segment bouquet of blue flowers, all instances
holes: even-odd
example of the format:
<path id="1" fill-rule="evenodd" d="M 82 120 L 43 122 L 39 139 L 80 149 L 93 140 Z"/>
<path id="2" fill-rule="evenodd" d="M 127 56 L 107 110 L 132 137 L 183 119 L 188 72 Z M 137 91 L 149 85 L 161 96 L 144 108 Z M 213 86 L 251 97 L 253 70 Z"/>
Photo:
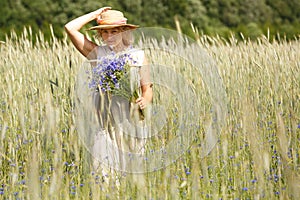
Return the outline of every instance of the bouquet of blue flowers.
<path id="1" fill-rule="evenodd" d="M 131 58 L 130 54 L 125 53 L 118 55 L 116 54 L 102 57 L 97 60 L 97 64 L 89 73 L 89 88 L 95 91 L 99 91 L 109 93 L 113 95 L 119 95 L 125 97 L 129 99 L 136 98 L 138 97 L 138 91 L 131 91 L 130 82 L 130 63 L 136 62 Z"/>

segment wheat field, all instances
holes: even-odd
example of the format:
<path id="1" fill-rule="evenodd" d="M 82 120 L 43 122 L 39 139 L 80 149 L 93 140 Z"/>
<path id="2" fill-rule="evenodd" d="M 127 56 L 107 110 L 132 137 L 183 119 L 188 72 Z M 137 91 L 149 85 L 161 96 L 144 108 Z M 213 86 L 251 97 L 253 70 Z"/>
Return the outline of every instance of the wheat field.
<path id="1" fill-rule="evenodd" d="M 299 172 L 300 136 L 300 42 L 298 38 L 292 41 L 287 41 L 283 39 L 274 41 L 265 36 L 253 41 L 248 40 L 238 41 L 233 37 L 228 41 L 217 37 L 201 36 L 197 38 L 198 45 L 205 49 L 215 62 L 228 98 L 226 121 L 220 132 L 217 144 L 207 156 L 203 157 L 199 148 L 199 140 L 194 140 L 189 149 L 173 163 L 163 169 L 138 175 L 125 173 L 119 178 L 108 183 L 102 181 L 103 177 L 91 169 L 86 158 L 88 154 L 77 133 L 76 118 L 74 107 L 74 88 L 78 71 L 84 61 L 83 57 L 76 51 L 67 38 L 59 40 L 53 36 L 49 42 L 45 40 L 42 33 L 36 36 L 31 34 L 30 28 L 25 30 L 21 36 L 12 33 L 10 37 L 0 44 L 0 72 L 1 76 L 0 83 L 0 131 L 1 135 L 0 146 L 0 199 L 296 199 L 300 198 L 300 176 Z M 195 84 L 197 93 L 201 94 L 203 100 L 208 99 L 207 92 L 201 92 L 199 84 Z M 145 180 L 144 185 L 137 182 L 141 175 Z"/>

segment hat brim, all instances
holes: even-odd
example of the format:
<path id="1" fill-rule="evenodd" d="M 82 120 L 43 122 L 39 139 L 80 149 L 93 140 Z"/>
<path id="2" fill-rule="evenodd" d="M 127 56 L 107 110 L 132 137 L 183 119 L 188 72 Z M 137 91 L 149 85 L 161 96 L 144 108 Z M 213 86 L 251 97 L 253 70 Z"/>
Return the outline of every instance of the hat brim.
<path id="1" fill-rule="evenodd" d="M 135 29 L 139 27 L 138 25 L 128 24 L 124 24 L 120 25 L 102 25 L 94 26 L 86 30 L 95 30 L 106 29 L 120 27 L 128 27 L 132 29 Z"/>

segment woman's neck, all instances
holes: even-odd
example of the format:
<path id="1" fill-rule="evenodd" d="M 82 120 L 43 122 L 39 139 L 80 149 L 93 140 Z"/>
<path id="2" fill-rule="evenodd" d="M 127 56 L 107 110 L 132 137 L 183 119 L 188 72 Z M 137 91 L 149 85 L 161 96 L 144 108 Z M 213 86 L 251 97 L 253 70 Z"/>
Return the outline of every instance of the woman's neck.
<path id="1" fill-rule="evenodd" d="M 121 44 L 109 46 L 109 48 L 113 51 L 117 53 L 118 52 L 124 51 L 124 50 L 128 48 L 128 46 L 126 46 L 122 43 L 119 43 Z"/>

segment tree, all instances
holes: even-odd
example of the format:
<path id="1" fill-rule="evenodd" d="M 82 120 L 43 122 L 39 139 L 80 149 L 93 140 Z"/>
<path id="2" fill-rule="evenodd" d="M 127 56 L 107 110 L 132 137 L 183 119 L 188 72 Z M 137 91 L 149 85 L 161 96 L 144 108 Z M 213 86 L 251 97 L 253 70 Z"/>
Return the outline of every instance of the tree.
<path id="1" fill-rule="evenodd" d="M 167 26 L 165 27 L 170 27 L 167 21 L 165 20 L 167 19 L 171 16 L 169 16 L 167 5 L 166 7 L 161 0 L 142 0 L 141 3 L 140 21 L 141 25 L 146 26 L 163 26 L 163 24 Z"/>
<path id="2" fill-rule="evenodd" d="M 244 24 L 247 24 L 253 22 L 258 23 L 262 23 L 262 24 L 273 21 L 272 20 L 272 17 L 273 13 L 271 8 L 270 6 L 266 4 L 266 0 L 259 0 L 261 1 L 253 0 L 239 0 L 239 10 L 240 22 Z"/>
<path id="3" fill-rule="evenodd" d="M 239 10 L 238 11 L 239 6 L 238 1 L 234 0 L 218 0 L 219 10 L 220 19 L 226 26 L 230 27 L 234 27 L 238 25 L 240 21 Z"/>
<path id="4" fill-rule="evenodd" d="M 91 0 L 16 0 L 0 0 L 0 11 L 1 15 L 0 22 L 0 39 L 3 40 L 8 33 L 13 29 L 18 33 L 22 32 L 24 26 L 31 26 L 34 34 L 41 30 L 49 38 L 50 34 L 49 24 L 53 26 L 55 35 L 63 38 L 64 24 L 76 17 L 104 6 L 110 6 L 114 9 L 122 10 L 128 19 L 129 23 L 139 24 L 141 27 L 150 26 L 157 26 L 174 29 L 176 28 L 174 20 L 174 16 L 178 17 L 183 33 L 188 34 L 192 34 L 191 23 L 198 28 L 208 34 L 213 34 L 220 33 L 225 36 L 233 30 L 243 30 L 249 28 L 257 27 L 265 31 L 270 27 L 272 33 L 277 34 L 277 32 L 283 33 L 292 38 L 292 35 L 299 34 L 300 30 L 299 24 L 300 18 L 300 0 L 199 0 L 131 0 L 103 0 L 99 1 Z"/>

